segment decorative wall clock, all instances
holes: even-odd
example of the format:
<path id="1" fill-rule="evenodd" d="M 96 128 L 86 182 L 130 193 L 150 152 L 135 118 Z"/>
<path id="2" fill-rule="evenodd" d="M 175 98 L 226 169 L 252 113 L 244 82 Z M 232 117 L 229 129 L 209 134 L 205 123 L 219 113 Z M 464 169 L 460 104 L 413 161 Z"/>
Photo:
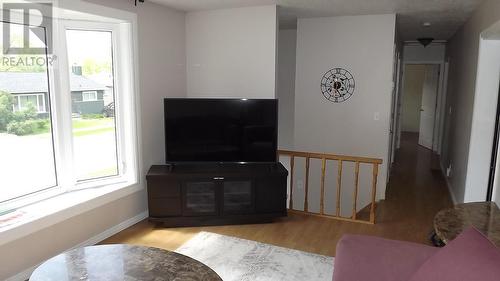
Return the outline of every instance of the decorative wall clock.
<path id="1" fill-rule="evenodd" d="M 333 68 L 325 73 L 321 80 L 321 92 L 325 98 L 332 102 L 339 103 L 345 101 L 350 98 L 353 94 L 355 89 L 355 82 L 354 78 L 350 72 L 345 69 L 341 68 Z"/>

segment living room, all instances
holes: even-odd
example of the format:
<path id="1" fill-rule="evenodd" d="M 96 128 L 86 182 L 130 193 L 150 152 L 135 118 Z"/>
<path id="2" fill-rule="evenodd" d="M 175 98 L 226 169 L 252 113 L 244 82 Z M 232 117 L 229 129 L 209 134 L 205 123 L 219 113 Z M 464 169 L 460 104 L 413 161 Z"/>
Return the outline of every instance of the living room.
<path id="1" fill-rule="evenodd" d="M 455 243 L 435 223 L 454 214 L 472 202 L 481 202 L 480 208 L 492 207 L 486 230 L 472 224 L 491 239 L 498 232 L 494 202 L 500 203 L 500 189 L 496 180 L 498 69 L 499 2 L 495 0 L 427 1 L 389 0 L 377 4 L 370 1 L 204 1 L 60 0 L 49 5 L 25 1 L 2 3 L 4 50 L 0 72 L 12 75 L 0 81 L 0 107 L 0 187 L 0 280 L 38 280 L 36 274 L 48 274 L 48 280 L 59 280 L 60 272 L 43 271 L 48 259 L 73 251 L 110 244 L 161 249 L 158 255 L 167 255 L 175 251 L 187 257 L 182 263 L 199 262 L 199 268 L 224 280 L 331 280 L 333 274 L 337 280 L 452 280 L 457 272 L 471 280 L 495 280 L 500 275 L 490 267 L 499 266 L 499 254 L 496 247 L 476 246 L 491 255 L 489 264 L 478 253 L 475 264 L 482 269 L 464 273 L 458 263 L 447 264 L 452 272 L 423 278 L 422 272 L 435 272 L 426 268 Z M 152 206 L 152 165 L 161 166 L 160 181 L 183 170 L 171 151 L 172 132 L 166 135 L 168 115 L 182 106 L 167 107 L 168 102 L 188 101 L 184 109 L 193 114 L 194 101 L 215 100 L 225 113 L 245 102 L 276 102 L 274 111 L 254 119 L 274 121 L 272 160 L 274 168 L 249 168 L 256 177 L 267 179 L 282 170 L 280 211 L 270 216 L 253 216 L 251 220 L 232 220 L 227 217 L 206 219 L 183 215 L 188 204 L 183 201 Z M 429 148 L 425 148 L 399 128 L 405 95 L 405 65 L 437 65 L 441 71 L 436 87 Z M 38 11 L 30 20 L 31 40 L 38 52 L 15 53 L 23 44 L 23 14 L 30 10 Z M 98 264 L 90 262 L 87 266 L 100 269 L 98 275 L 77 278 L 106 280 L 157 280 L 149 277 L 124 276 L 113 279 Z M 157 278 L 175 277 L 175 267 L 156 262 Z M 404 261 L 391 275 L 375 268 L 392 263 L 395 256 Z M 181 204 L 178 215 L 158 218 L 156 210 L 166 210 L 175 204 Z M 392 239 L 414 243 L 385 254 L 377 245 L 397 249 Z M 468 229 L 457 241 L 479 237 Z M 216 183 L 230 177 L 232 172 L 224 176 L 210 174 Z M 226 162 L 255 162 L 254 158 L 235 158 Z M 251 197 L 258 212 L 259 191 Z M 219 163 L 227 160 L 215 157 L 206 161 Z M 413 261 L 408 253 L 413 251 L 421 260 Z M 187 280 L 213 280 L 199 275 Z M 363 252 L 372 246 L 377 255 Z M 190 130 L 187 124 L 179 134 Z"/>

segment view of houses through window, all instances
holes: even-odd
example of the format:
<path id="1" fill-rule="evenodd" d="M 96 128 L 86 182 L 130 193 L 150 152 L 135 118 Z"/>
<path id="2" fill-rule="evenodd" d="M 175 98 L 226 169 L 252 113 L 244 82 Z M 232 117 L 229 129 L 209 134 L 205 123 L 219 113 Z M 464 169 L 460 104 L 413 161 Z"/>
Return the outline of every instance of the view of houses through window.
<path id="1" fill-rule="evenodd" d="M 66 33 L 69 65 L 72 72 L 70 82 L 73 113 L 73 150 L 77 177 L 78 181 L 116 175 L 118 174 L 114 105 L 113 61 L 112 52 L 112 33 L 107 31 L 67 30 Z"/>
<path id="2" fill-rule="evenodd" d="M 70 163 L 59 163 L 56 156 L 57 146 L 67 148 L 70 141 L 72 156 L 66 158 L 73 162 L 72 174 L 75 182 L 118 175 L 118 153 L 116 137 L 114 88 L 113 71 L 112 32 L 74 29 L 65 30 L 66 40 L 62 49 L 67 52 L 69 77 L 69 92 L 52 90 L 57 88 L 52 83 L 49 57 L 45 55 L 4 54 L 0 68 L 0 174 L 0 203 L 53 187 L 58 186 L 60 177 L 56 164 L 66 166 Z M 63 120 L 57 120 L 54 111 L 54 105 L 57 95 L 70 95 L 71 104 L 61 105 L 71 107 L 72 138 L 58 142 L 59 138 L 54 134 L 53 129 Z M 0 33 L 4 25 L 9 25 L 12 39 L 11 46 L 22 43 L 23 29 L 21 24 L 7 23 L 0 23 Z M 45 46 L 44 42 L 39 42 L 40 46 Z"/>
<path id="3" fill-rule="evenodd" d="M 48 69 L 45 55 L 4 54 L 0 68 L 0 202 L 19 197 L 56 186 L 58 182 L 54 153 L 54 144 L 52 130 L 51 109 L 49 88 Z M 24 25 L 18 24 L 0 23 L 0 31 L 4 31 L 4 24 L 9 26 L 11 34 L 10 43 L 12 47 L 21 47 Z M 31 38 L 33 44 L 43 47 L 46 42 L 39 42 L 40 38 Z"/>

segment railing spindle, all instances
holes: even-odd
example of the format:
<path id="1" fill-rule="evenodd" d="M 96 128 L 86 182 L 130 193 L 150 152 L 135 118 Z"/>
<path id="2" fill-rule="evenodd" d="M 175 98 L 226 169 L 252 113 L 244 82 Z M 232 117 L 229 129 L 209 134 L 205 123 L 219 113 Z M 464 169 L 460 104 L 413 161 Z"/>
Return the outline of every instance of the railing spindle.
<path id="1" fill-rule="evenodd" d="M 305 190 L 304 207 L 304 211 L 307 212 L 308 212 L 308 190 L 309 176 L 309 172 L 310 158 L 308 157 L 306 157 L 306 166 L 305 183 Z"/>
<path id="2" fill-rule="evenodd" d="M 381 159 L 362 157 L 306 152 L 299 151 L 279 150 L 279 155 L 286 155 L 290 157 L 290 191 L 289 212 L 293 212 L 303 214 L 331 218 L 339 220 L 369 224 L 374 224 L 375 220 L 377 184 L 379 165 L 383 163 Z M 357 219 L 358 200 L 359 194 L 359 177 L 361 164 L 373 164 L 372 185 L 369 220 Z M 354 174 L 355 178 L 353 194 L 352 211 L 351 217 L 341 217 L 342 197 L 342 182 L 343 162 L 350 162 L 355 163 L 355 169 Z M 309 212 L 309 187 L 310 159 L 317 159 L 322 161 L 321 172 L 321 187 L 319 213 Z M 336 209 L 335 214 L 325 214 L 325 195 L 326 167 L 329 160 L 332 161 L 338 161 L 337 188 Z M 303 211 L 294 210 L 294 205 L 293 198 L 294 188 L 295 158 L 305 158 L 305 169 L 304 200 Z"/>
<path id="3" fill-rule="evenodd" d="M 376 192 L 377 184 L 378 168 L 378 164 L 374 162 L 373 167 L 372 186 L 371 206 L 370 211 L 370 221 L 371 223 L 375 223 L 375 208 Z"/>
<path id="4" fill-rule="evenodd" d="M 322 160 L 321 180 L 321 189 L 320 208 L 320 214 L 323 215 L 324 213 L 324 202 L 325 184 L 325 180 L 326 164 L 326 160 L 324 157 Z"/>
<path id="5" fill-rule="evenodd" d="M 336 205 L 336 216 L 340 216 L 341 206 L 340 207 L 341 201 L 341 192 L 342 174 L 342 166 L 343 162 L 340 158 L 338 161 L 338 166 L 337 185 L 337 196 Z"/>
<path id="6" fill-rule="evenodd" d="M 355 171 L 355 185 L 353 197 L 353 206 L 352 215 L 352 219 L 356 220 L 357 212 L 357 201 L 359 182 L 359 174 L 360 162 L 356 162 Z"/>

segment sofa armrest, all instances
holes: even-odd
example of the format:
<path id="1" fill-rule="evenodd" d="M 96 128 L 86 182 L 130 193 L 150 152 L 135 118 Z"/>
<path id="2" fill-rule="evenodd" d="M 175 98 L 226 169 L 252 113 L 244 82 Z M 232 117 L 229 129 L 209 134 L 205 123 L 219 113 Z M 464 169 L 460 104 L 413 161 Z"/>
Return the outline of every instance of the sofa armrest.
<path id="1" fill-rule="evenodd" d="M 431 256 L 439 249 L 437 248 L 419 244 L 401 241 L 382 239 L 383 238 L 355 235 L 344 235 L 337 244 L 333 280 L 336 281 L 397 281 L 406 280 Z"/>

